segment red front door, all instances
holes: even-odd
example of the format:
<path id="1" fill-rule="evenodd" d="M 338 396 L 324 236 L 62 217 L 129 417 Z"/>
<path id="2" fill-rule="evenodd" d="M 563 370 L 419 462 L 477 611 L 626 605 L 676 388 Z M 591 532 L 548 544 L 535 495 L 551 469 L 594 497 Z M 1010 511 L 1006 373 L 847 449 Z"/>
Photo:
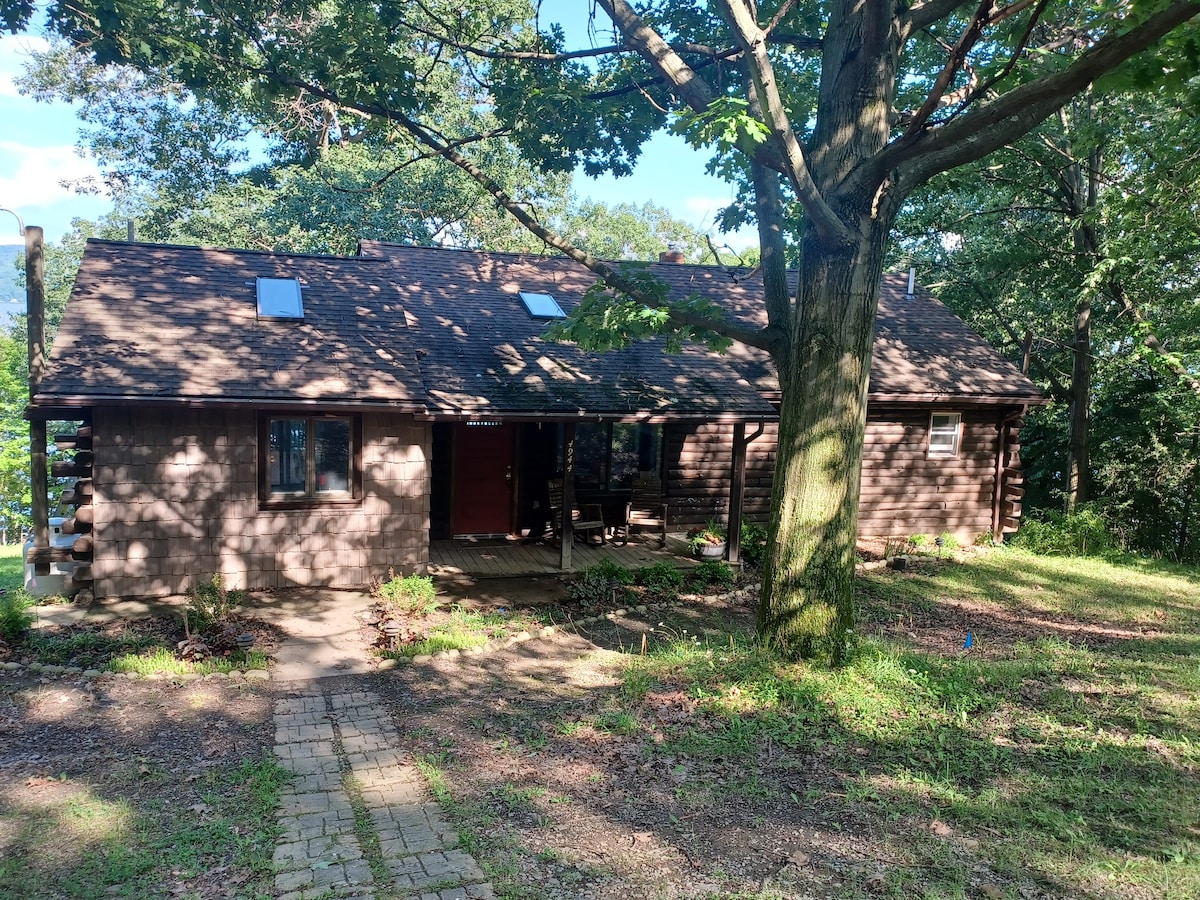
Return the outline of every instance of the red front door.
<path id="1" fill-rule="evenodd" d="M 508 534 L 512 532 L 515 429 L 511 424 L 483 425 L 456 424 L 454 432 L 453 486 L 451 518 L 453 534 Z"/>

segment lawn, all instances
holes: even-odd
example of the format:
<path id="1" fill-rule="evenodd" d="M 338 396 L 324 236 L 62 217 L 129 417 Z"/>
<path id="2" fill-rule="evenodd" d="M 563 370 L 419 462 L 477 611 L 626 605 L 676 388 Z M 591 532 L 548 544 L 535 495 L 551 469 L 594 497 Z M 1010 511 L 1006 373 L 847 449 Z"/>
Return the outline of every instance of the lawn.
<path id="1" fill-rule="evenodd" d="M 711 884 L 715 894 L 738 896 L 1044 897 L 1194 898 L 1200 895 L 1200 585 L 1196 572 L 1153 562 L 1041 558 L 1016 551 L 925 561 L 906 573 L 876 569 L 859 577 L 861 624 L 855 659 L 838 672 L 784 662 L 754 646 L 747 617 L 666 619 L 651 631 L 646 652 L 620 656 L 616 688 L 540 699 L 542 709 L 478 711 L 448 731 L 445 721 L 413 736 L 425 745 L 424 767 L 507 897 L 537 896 L 543 875 L 557 867 L 570 883 L 669 883 L 675 858 L 683 880 Z M 640 647 L 626 635 L 613 646 Z"/>

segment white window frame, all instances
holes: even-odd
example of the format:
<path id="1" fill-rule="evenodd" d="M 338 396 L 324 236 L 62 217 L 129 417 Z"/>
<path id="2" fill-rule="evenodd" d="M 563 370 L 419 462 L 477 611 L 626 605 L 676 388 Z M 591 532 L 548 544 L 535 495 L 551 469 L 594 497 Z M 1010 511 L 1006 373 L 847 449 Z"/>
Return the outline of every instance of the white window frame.
<path id="1" fill-rule="evenodd" d="M 949 412 L 935 411 L 930 414 L 928 457 L 949 458 L 957 457 L 960 453 L 962 433 L 962 414 L 958 412 Z M 950 440 L 946 441 L 947 436 Z"/>

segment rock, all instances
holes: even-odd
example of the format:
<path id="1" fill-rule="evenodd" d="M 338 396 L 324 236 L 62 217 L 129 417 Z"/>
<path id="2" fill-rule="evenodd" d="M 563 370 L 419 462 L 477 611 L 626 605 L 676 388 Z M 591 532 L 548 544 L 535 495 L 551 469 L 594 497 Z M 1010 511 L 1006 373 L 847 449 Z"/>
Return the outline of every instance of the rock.
<path id="1" fill-rule="evenodd" d="M 101 677 L 105 674 L 99 670 L 92 669 L 83 670 L 82 677 L 86 679 L 91 680 Z"/>
<path id="2" fill-rule="evenodd" d="M 43 666 L 41 670 L 44 674 L 53 675 L 59 675 L 64 673 L 66 667 L 59 665 L 49 665 L 47 666 Z"/>
<path id="3" fill-rule="evenodd" d="M 182 673 L 176 677 L 178 681 L 186 683 L 198 681 L 200 678 L 199 674 L 192 672 L 188 672 L 186 673 Z"/>
<path id="4" fill-rule="evenodd" d="M 445 658 L 458 658 L 461 654 L 459 649 L 452 648 L 444 651 Z"/>
<path id="5" fill-rule="evenodd" d="M 17 671 L 21 670 L 22 666 L 18 663 L 14 662 L 6 662 L 3 666 L 4 669 L 10 671 Z"/>
<path id="6" fill-rule="evenodd" d="M 417 654 L 412 657 L 412 662 L 415 664 L 423 664 L 430 663 L 434 657 L 429 654 Z"/>
<path id="7" fill-rule="evenodd" d="M 644 615 L 648 613 L 648 607 L 645 605 L 639 605 L 633 608 L 638 613 Z"/>
<path id="8" fill-rule="evenodd" d="M 248 680 L 261 681 L 269 680 L 269 672 L 264 669 L 252 669 L 246 671 L 246 677 Z"/>
<path id="9" fill-rule="evenodd" d="M 393 669 L 397 667 L 398 663 L 397 659 L 393 658 L 385 658 L 380 660 L 377 666 L 377 670 L 381 671 L 385 671 Z"/>
<path id="10" fill-rule="evenodd" d="M 619 617 L 628 615 L 629 610 L 625 608 L 621 608 L 614 610 L 613 615 Z"/>
<path id="11" fill-rule="evenodd" d="M 513 639 L 518 642 L 522 642 L 530 640 L 533 636 L 527 631 L 522 631 L 514 635 Z"/>
<path id="12" fill-rule="evenodd" d="M 551 626 L 545 626 L 540 631 L 540 636 L 544 638 L 553 636 L 556 632 L 555 628 Z"/>
<path id="13" fill-rule="evenodd" d="M 40 672 L 43 667 L 41 663 L 37 662 L 31 662 L 28 666 L 29 671 L 34 672 Z"/>

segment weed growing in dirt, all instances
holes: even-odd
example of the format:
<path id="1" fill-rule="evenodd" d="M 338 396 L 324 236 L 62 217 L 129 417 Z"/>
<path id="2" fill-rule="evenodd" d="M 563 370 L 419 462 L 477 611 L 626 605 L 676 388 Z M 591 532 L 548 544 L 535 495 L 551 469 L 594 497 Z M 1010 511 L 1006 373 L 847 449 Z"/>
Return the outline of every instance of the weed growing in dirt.
<path id="1" fill-rule="evenodd" d="M 107 668 L 115 673 L 136 673 L 144 676 L 158 674 L 169 675 L 227 673 L 239 670 L 268 669 L 268 657 L 262 652 L 252 650 L 245 654 L 238 654 L 237 658 L 210 657 L 193 661 L 179 659 L 173 652 L 161 647 L 154 647 L 148 650 L 115 656 L 109 662 Z"/>
<path id="2" fill-rule="evenodd" d="M 502 638 L 539 624 L 536 617 L 521 612 L 511 615 L 498 611 L 474 610 L 456 604 L 450 610 L 445 620 L 430 627 L 425 635 L 414 640 L 404 642 L 394 649 L 383 651 L 382 656 L 394 658 L 436 653 L 445 650 L 466 651 L 486 645 L 490 640 Z"/>
<path id="3" fill-rule="evenodd" d="M 201 801 L 186 810 L 155 801 L 113 797 L 109 792 L 112 786 L 65 782 L 61 799 L 40 807 L 0 808 L 0 831 L 11 838 L 0 858 L 0 898 L 62 897 L 83 900 L 99 896 L 125 898 L 174 895 L 182 891 L 197 895 L 185 885 L 221 866 L 227 867 L 223 896 L 248 899 L 269 895 L 273 875 L 272 856 L 278 831 L 274 814 L 281 786 L 288 776 L 270 755 L 229 767 L 209 769 L 195 784 Z"/>
<path id="4" fill-rule="evenodd" d="M 245 592 L 238 590 L 231 590 L 226 587 L 221 576 L 217 574 L 212 576 L 210 580 L 200 582 L 189 591 L 187 608 L 185 613 L 188 627 L 199 633 L 207 631 L 217 624 L 222 622 L 238 608 L 245 600 Z"/>

